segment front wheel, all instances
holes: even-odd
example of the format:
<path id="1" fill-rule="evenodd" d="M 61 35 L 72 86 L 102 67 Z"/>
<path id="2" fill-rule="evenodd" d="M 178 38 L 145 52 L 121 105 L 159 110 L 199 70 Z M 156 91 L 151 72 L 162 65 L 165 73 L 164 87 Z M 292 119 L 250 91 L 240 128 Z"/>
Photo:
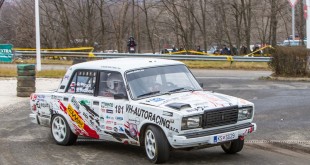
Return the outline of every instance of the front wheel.
<path id="1" fill-rule="evenodd" d="M 225 152 L 229 154 L 234 154 L 241 151 L 243 149 L 244 141 L 243 139 L 238 138 L 238 139 L 233 141 L 222 144 L 221 146 L 224 151 Z"/>
<path id="2" fill-rule="evenodd" d="M 51 127 L 51 131 L 53 138 L 57 144 L 67 146 L 67 145 L 71 145 L 75 143 L 77 139 L 77 135 L 74 134 L 71 130 L 66 120 L 63 116 L 59 115 L 55 115 L 54 117 L 53 115 Z"/>
<path id="3" fill-rule="evenodd" d="M 170 151 L 169 148 L 169 144 L 163 131 L 159 128 L 151 125 L 147 127 L 145 134 L 145 146 L 146 154 L 149 160 L 153 163 L 162 163 L 166 162 L 169 158 Z"/>

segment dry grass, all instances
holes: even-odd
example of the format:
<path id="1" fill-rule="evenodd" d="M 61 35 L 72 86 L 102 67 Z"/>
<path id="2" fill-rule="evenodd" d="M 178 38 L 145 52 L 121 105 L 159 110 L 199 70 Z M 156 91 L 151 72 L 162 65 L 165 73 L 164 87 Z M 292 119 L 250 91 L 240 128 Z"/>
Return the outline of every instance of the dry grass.
<path id="1" fill-rule="evenodd" d="M 250 70 L 270 70 L 267 63 L 265 62 L 235 62 L 231 63 L 227 61 L 181 61 L 184 62 L 189 68 L 196 69 L 229 69 Z M 36 77 L 53 78 L 62 78 L 67 70 L 43 70 L 39 72 L 38 71 Z M 16 68 L 12 69 L 12 68 L 7 67 L 6 68 L 5 65 L 1 66 L 0 67 L 0 77 L 13 77 L 17 76 L 17 72 Z M 50 65 L 56 64 L 71 65 L 73 61 L 61 60 L 42 60 L 42 64 L 52 64 Z M 34 60 L 29 60 L 23 61 L 23 63 L 27 63 L 34 64 L 36 60 L 32 59 Z"/>
<path id="2" fill-rule="evenodd" d="M 184 62 L 189 68 L 204 69 L 230 69 L 249 70 L 270 70 L 269 66 L 268 66 L 267 62 L 235 62 L 231 63 L 227 61 L 181 61 Z"/>
<path id="3" fill-rule="evenodd" d="M 41 64 L 47 64 L 51 65 L 55 64 L 60 65 L 72 65 L 72 61 L 70 60 L 64 60 L 54 59 L 56 60 L 50 59 L 41 59 Z M 17 60 L 16 60 L 12 63 L 21 64 L 36 64 L 36 59 L 22 59 L 24 60 L 19 59 Z"/>
<path id="4" fill-rule="evenodd" d="M 17 70 L 15 69 L 16 70 L 4 67 L 0 67 L 0 77 L 13 77 L 17 75 Z"/>
<path id="5" fill-rule="evenodd" d="M 65 75 L 66 71 L 67 70 L 43 70 L 39 72 L 38 72 L 36 77 L 47 78 L 61 78 Z"/>
<path id="6" fill-rule="evenodd" d="M 61 78 L 65 75 L 66 71 L 67 70 L 43 70 L 41 71 L 36 73 L 36 77 L 45 78 Z M 17 69 L 6 68 L 4 67 L 0 67 L 0 77 L 16 77 L 17 75 Z"/>

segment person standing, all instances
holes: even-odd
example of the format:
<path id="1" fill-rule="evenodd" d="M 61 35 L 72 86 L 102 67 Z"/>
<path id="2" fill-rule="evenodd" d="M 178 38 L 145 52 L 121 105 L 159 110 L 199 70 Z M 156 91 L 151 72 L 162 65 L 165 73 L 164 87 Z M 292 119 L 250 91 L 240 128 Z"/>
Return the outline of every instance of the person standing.
<path id="1" fill-rule="evenodd" d="M 135 53 L 136 51 L 135 52 L 136 48 L 135 48 L 137 45 L 134 38 L 131 36 L 130 36 L 127 44 L 128 48 L 128 52 L 131 53 Z"/>

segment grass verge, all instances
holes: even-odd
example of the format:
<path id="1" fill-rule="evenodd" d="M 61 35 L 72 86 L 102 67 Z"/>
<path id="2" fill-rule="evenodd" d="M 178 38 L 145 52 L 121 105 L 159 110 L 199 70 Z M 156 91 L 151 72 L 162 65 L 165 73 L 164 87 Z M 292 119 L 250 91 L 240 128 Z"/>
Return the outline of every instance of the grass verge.
<path id="1" fill-rule="evenodd" d="M 61 78 L 65 75 L 66 71 L 67 70 L 43 70 L 39 72 L 37 72 L 36 77 L 45 78 Z M 16 77 L 17 75 L 17 69 L 13 69 L 0 67 L 0 77 Z"/>
<path id="2" fill-rule="evenodd" d="M 201 69 L 229 69 L 248 70 L 270 70 L 270 69 L 267 62 L 232 62 L 232 63 L 228 61 L 181 61 L 184 63 L 190 68 Z"/>

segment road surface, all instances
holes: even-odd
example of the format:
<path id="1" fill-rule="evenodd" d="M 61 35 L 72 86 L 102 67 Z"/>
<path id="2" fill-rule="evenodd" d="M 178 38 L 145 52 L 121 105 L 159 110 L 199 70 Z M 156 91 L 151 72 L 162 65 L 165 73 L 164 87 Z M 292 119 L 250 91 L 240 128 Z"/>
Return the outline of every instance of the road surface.
<path id="1" fill-rule="evenodd" d="M 220 147 L 216 147 L 192 151 L 173 151 L 167 164 L 239 164 L 252 164 L 256 165 L 267 164 L 308 165 L 310 161 L 310 130 L 308 117 L 310 116 L 310 82 L 291 82 L 271 81 L 257 80 L 261 76 L 267 76 L 271 72 L 253 71 L 249 72 L 241 71 L 205 70 L 192 70 L 198 80 L 204 84 L 204 88 L 215 91 L 247 99 L 255 103 L 256 110 L 254 119 L 258 126 L 257 132 L 247 137 L 244 149 L 239 153 L 235 155 L 224 154 Z M 30 123 L 28 116 L 30 111 L 29 108 L 28 98 L 16 98 L 14 91 L 16 84 L 16 78 L 0 78 L 0 88 L 1 92 L 0 97 L 1 102 L 0 107 L 0 165 L 23 164 L 27 165 L 56 164 L 113 164 L 128 165 L 150 164 L 146 158 L 145 153 L 143 148 L 110 142 L 92 141 L 80 139 L 75 145 L 66 147 L 57 145 L 53 142 L 49 128 L 43 127 Z M 61 79 L 37 79 L 37 91 L 49 90 L 57 88 Z"/>

